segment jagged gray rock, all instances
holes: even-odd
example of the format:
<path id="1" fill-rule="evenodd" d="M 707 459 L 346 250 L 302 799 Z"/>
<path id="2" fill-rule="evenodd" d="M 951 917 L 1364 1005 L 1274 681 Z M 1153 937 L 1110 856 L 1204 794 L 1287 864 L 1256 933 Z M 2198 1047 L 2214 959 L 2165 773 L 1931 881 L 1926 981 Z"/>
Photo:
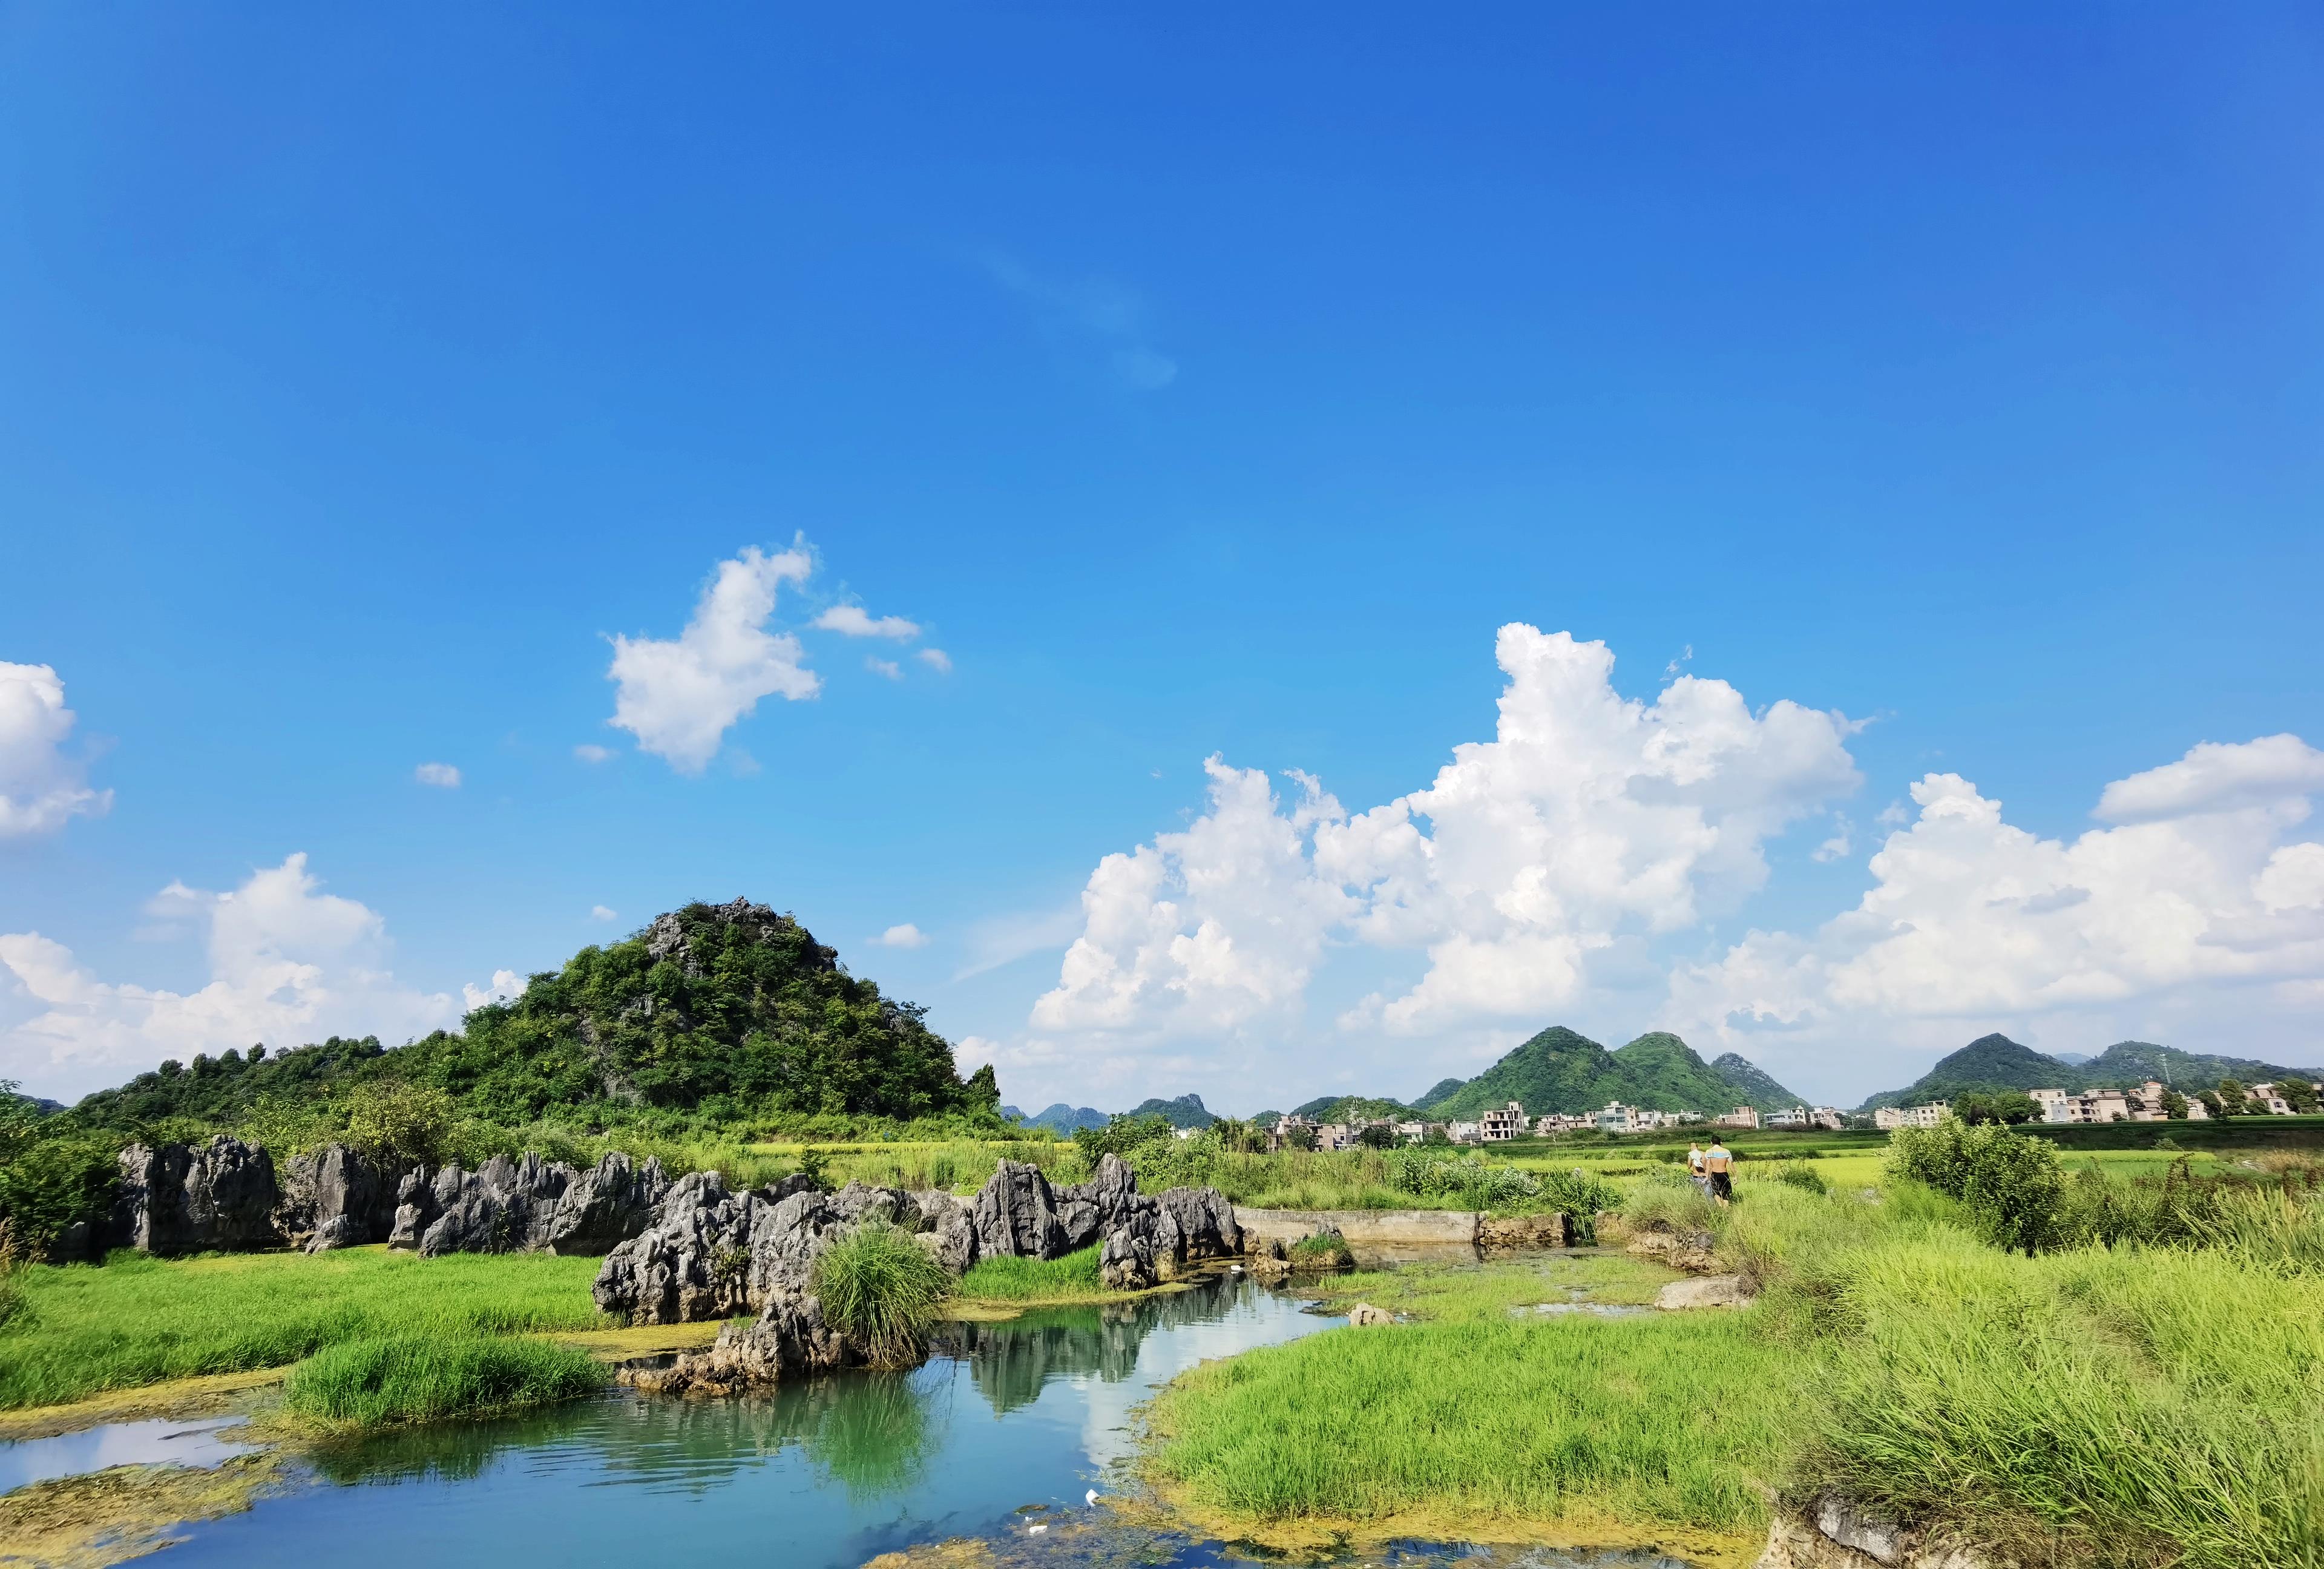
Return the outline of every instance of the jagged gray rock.
<path id="1" fill-rule="evenodd" d="M 1155 1196 L 1158 1204 L 1173 1217 L 1181 1237 L 1178 1263 L 1237 1256 L 1242 1251 L 1241 1232 L 1231 1205 L 1215 1187 L 1180 1187 L 1170 1188 Z"/>
<path id="2" fill-rule="evenodd" d="M 726 1324 L 709 1351 L 679 1355 L 668 1369 L 623 1371 L 619 1380 L 649 1392 L 701 1397 L 742 1393 L 753 1388 L 778 1382 L 788 1374 L 822 1371 L 865 1363 L 869 1359 L 843 1332 L 825 1320 L 820 1299 L 811 1293 L 785 1291 L 770 1299 L 755 1320 Z"/>
<path id="3" fill-rule="evenodd" d="M 1039 1167 L 1002 1159 L 973 1203 L 973 1221 L 979 1257 L 1020 1257 L 1051 1260 L 1067 1251 L 1053 1192 Z"/>
<path id="4" fill-rule="evenodd" d="M 272 1158 L 264 1149 L 221 1134 L 198 1149 L 180 1144 L 131 1145 L 118 1155 L 121 1179 L 111 1223 L 114 1244 L 155 1253 L 242 1250 L 276 1246 L 282 1240 L 273 1219 L 281 1196 Z"/>
<path id="5" fill-rule="evenodd" d="M 586 1173 L 529 1151 L 517 1159 L 497 1155 L 473 1173 L 453 1164 L 431 1174 L 423 1168 L 405 1176 L 397 1189 L 390 1246 L 416 1250 L 425 1258 L 457 1251 L 491 1252 L 540 1251 L 586 1256 L 604 1254 L 650 1225 L 670 1184 L 656 1158 L 638 1166 L 624 1152 L 608 1152 Z"/>
<path id="6" fill-rule="evenodd" d="M 652 1221 L 671 1185 L 657 1158 L 650 1158 L 641 1166 L 634 1165 L 626 1152 L 608 1151 L 589 1172 L 575 1174 L 560 1197 L 548 1228 L 547 1247 L 562 1255 L 598 1256 L 641 1232 Z"/>
<path id="7" fill-rule="evenodd" d="M 393 1228 L 398 1186 L 407 1167 L 402 1161 L 380 1162 L 346 1144 L 334 1142 L 290 1160 L 275 1222 L 286 1239 L 310 1252 L 387 1240 Z"/>
<path id="8" fill-rule="evenodd" d="M 609 1252 L 592 1289 L 601 1309 L 639 1324 L 695 1322 L 760 1309 L 776 1297 L 807 1292 L 816 1257 L 842 1231 L 867 1222 L 883 1222 L 919 1234 L 933 1232 L 940 1247 L 949 1225 L 955 1246 L 964 1218 L 948 1195 L 941 1195 L 953 1214 L 908 1192 L 853 1183 L 834 1195 L 816 1193 L 804 1177 L 788 1177 L 775 1187 L 733 1195 L 716 1171 L 691 1174 L 670 1189 L 650 1228 Z"/>
<path id="9" fill-rule="evenodd" d="M 922 1218 L 924 1229 L 917 1233 L 918 1241 L 947 1272 L 957 1278 L 975 1264 L 978 1257 L 978 1244 L 972 1209 L 950 1193 L 943 1190 L 915 1191 L 910 1195 Z"/>
<path id="10" fill-rule="evenodd" d="M 1072 1252 L 1093 1244 L 1119 1225 L 1137 1195 L 1136 1178 L 1130 1168 L 1115 1153 L 1102 1155 L 1090 1181 L 1054 1189 L 1054 1202 L 1061 1232 L 1060 1246 L 1063 1252 Z"/>

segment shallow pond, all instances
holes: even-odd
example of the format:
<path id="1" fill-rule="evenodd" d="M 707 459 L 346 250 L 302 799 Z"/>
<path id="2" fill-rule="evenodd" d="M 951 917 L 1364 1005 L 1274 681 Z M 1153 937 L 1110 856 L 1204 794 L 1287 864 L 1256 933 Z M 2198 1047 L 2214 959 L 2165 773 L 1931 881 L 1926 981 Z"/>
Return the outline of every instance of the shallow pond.
<path id="1" fill-rule="evenodd" d="M 757 1399 L 687 1401 L 619 1392 L 528 1417 L 411 1431 L 328 1449 L 246 1512 L 180 1527 L 157 1564 L 180 1567 L 328 1562 L 337 1569 L 534 1564 L 634 1565 L 690 1561 L 842 1569 L 959 1537 L 984 1538 L 991 1567 L 1130 1564 L 1189 1568 L 1238 1558 L 1222 1545 L 1120 1526 L 1086 1503 L 1089 1491 L 1111 1491 L 1132 1444 L 1131 1414 L 1161 1384 L 1198 1362 L 1341 1325 L 1238 1274 L 1186 1291 L 1102 1308 L 1036 1311 L 1002 1324 L 951 1325 L 941 1354 L 906 1376 L 845 1375 L 787 1386 Z M 51 1472 L 84 1449 L 98 1464 L 157 1459 L 214 1464 L 224 1450 L 200 1424 L 135 1424 L 16 1447 L 18 1466 Z M 1377 1565 L 1489 1560 L 1532 1565 L 1677 1565 L 1655 1554 L 1475 1550 L 1413 1542 L 1351 1561 Z"/>

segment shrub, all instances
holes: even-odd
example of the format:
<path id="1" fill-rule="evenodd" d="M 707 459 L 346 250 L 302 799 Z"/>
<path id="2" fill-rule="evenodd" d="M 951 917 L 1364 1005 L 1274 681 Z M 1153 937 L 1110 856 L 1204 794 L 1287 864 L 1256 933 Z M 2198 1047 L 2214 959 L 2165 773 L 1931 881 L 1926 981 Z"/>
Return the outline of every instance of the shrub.
<path id="1" fill-rule="evenodd" d="M 1595 1245 L 1597 1239 L 1595 1219 L 1600 1213 L 1620 1210 L 1624 1195 L 1619 1186 L 1578 1170 L 1545 1175 L 1539 1181 L 1539 1195 L 1547 1205 L 1568 1214 L 1570 1235 L 1582 1245 Z"/>
<path id="2" fill-rule="evenodd" d="M 348 1092 L 345 1101 L 349 1141 L 368 1152 L 433 1166 L 444 1160 L 456 1118 L 456 1109 L 449 1094 L 435 1086 L 409 1084 L 397 1079 L 360 1083 Z"/>
<path id="3" fill-rule="evenodd" d="M 2054 1237 L 2066 1185 L 2054 1145 L 2046 1140 L 2022 1136 L 1997 1123 L 1969 1127 L 1950 1117 L 1931 1129 L 1900 1129 L 1893 1135 L 1888 1166 L 1892 1175 L 1920 1182 L 1964 1204 L 1985 1238 L 1997 1245 L 2032 1253 Z"/>
<path id="4" fill-rule="evenodd" d="M 1791 1186 L 1819 1195 L 1829 1194 L 1830 1186 L 1823 1176 L 1813 1167 L 1797 1162 L 1785 1162 L 1775 1172 L 1775 1180 Z"/>
<path id="5" fill-rule="evenodd" d="M 927 1333 L 952 1291 L 952 1281 L 944 1269 L 908 1233 L 882 1222 L 862 1223 L 824 1250 L 815 1262 L 811 1278 L 826 1320 L 845 1333 L 874 1365 L 902 1366 L 918 1358 Z"/>
<path id="6" fill-rule="evenodd" d="M 584 1352 L 539 1340 L 406 1335 L 346 1342 L 317 1352 L 294 1367 L 286 1384 L 285 1403 L 290 1410 L 324 1422 L 364 1426 L 470 1417 L 567 1399 L 595 1392 L 607 1382 L 605 1369 Z"/>

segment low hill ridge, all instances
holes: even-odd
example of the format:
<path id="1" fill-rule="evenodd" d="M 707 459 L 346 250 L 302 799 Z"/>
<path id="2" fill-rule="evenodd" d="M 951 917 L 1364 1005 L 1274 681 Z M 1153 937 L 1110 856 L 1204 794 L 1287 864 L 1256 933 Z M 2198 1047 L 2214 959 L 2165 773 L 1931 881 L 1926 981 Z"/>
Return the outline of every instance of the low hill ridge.
<path id="1" fill-rule="evenodd" d="M 1800 1103 L 1799 1100 L 1743 1058 L 1728 1054 L 1757 1077 L 1741 1080 L 1704 1062 L 1680 1037 L 1666 1031 L 1649 1031 L 1614 1051 L 1565 1027 L 1548 1028 L 1508 1053 L 1490 1067 L 1426 1108 L 1432 1119 L 1467 1119 L 1516 1099 L 1530 1115 L 1592 1112 L 1613 1100 L 1656 1111 L 1696 1111 L 1711 1116 L 1747 1103 L 1766 1110 Z"/>
<path id="2" fill-rule="evenodd" d="M 1983 1036 L 1944 1057 L 1911 1085 L 1869 1097 L 1858 1110 L 1924 1103 L 1934 1099 L 1951 1100 L 1973 1092 L 2061 1088 L 2073 1093 L 2099 1088 L 2126 1088 L 2156 1078 L 2188 1091 L 2210 1088 L 2224 1077 L 2249 1084 L 2294 1075 L 2314 1080 L 2320 1070 L 2271 1064 L 2255 1059 L 2189 1052 L 2148 1042 L 2121 1041 L 2079 1065 L 2043 1054 L 1997 1032 Z"/>

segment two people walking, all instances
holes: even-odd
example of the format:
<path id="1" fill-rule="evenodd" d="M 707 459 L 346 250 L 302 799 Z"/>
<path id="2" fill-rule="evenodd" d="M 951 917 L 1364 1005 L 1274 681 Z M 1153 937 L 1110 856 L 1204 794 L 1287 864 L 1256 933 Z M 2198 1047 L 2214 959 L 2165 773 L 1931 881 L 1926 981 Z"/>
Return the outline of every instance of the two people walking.
<path id="1" fill-rule="evenodd" d="M 1697 1140 L 1692 1143 L 1687 1159 L 1690 1175 L 1698 1187 L 1723 1207 L 1728 1205 L 1732 1196 L 1731 1174 L 1734 1156 L 1715 1134 L 1711 1148 L 1705 1151 Z"/>

